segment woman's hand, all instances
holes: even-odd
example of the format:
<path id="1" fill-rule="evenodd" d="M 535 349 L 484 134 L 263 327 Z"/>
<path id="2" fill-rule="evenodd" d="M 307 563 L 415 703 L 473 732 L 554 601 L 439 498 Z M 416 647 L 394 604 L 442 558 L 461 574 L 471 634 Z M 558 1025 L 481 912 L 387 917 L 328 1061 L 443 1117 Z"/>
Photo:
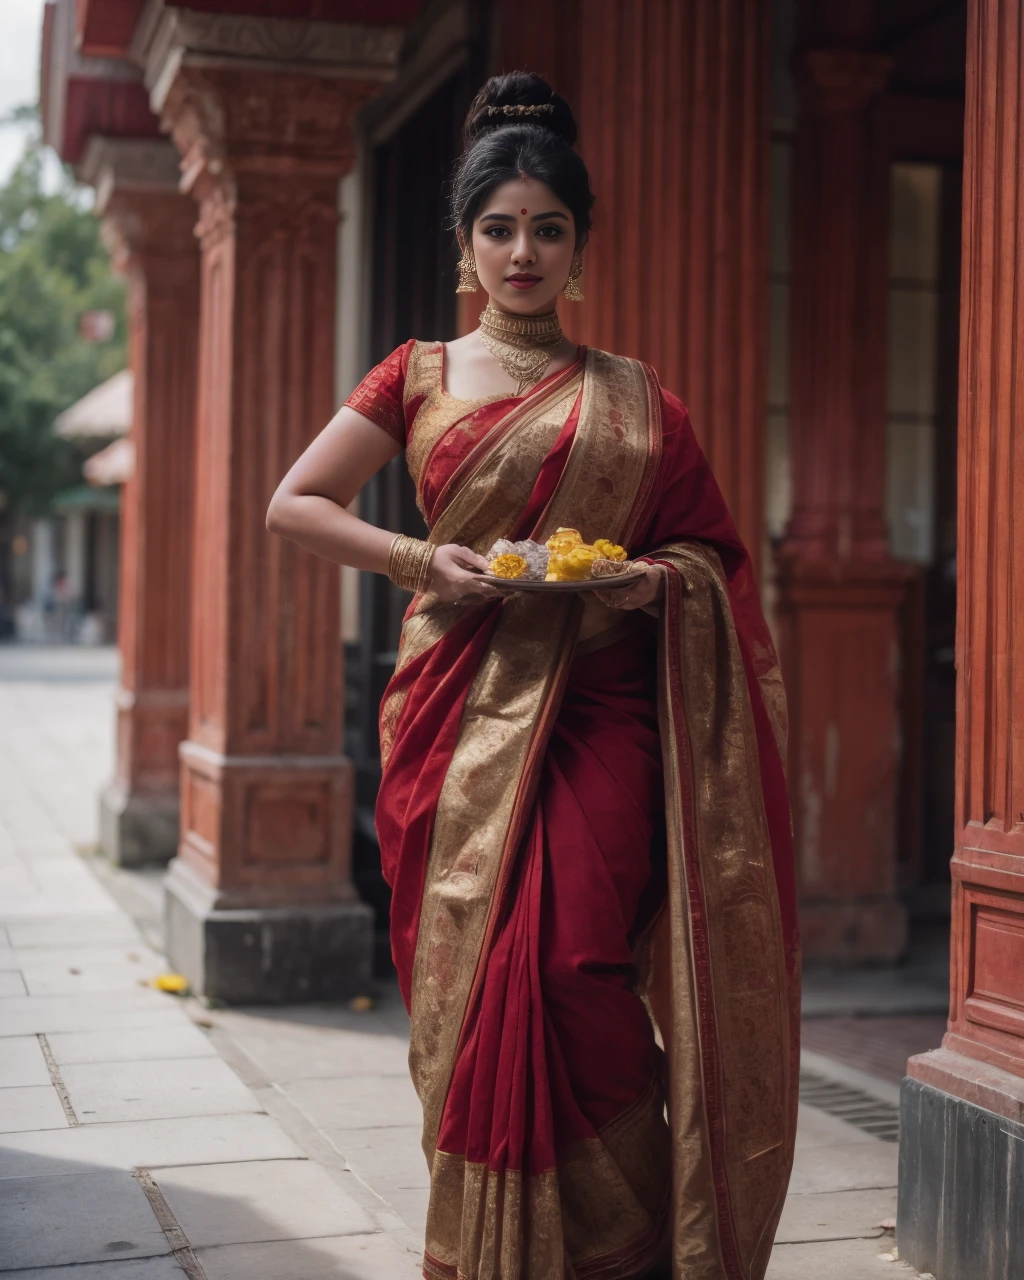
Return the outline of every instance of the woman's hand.
<path id="1" fill-rule="evenodd" d="M 645 569 L 645 577 L 628 586 L 597 592 L 597 598 L 609 607 L 626 610 L 643 608 L 660 599 L 664 588 L 664 569 L 657 565 L 638 564 L 634 567 Z"/>
<path id="2" fill-rule="evenodd" d="M 488 598 L 497 598 L 501 594 L 493 585 L 480 581 L 479 572 L 487 572 L 489 567 L 487 559 L 468 548 L 454 544 L 445 544 L 436 548 L 430 561 L 430 588 L 442 603 L 468 603 Z"/>

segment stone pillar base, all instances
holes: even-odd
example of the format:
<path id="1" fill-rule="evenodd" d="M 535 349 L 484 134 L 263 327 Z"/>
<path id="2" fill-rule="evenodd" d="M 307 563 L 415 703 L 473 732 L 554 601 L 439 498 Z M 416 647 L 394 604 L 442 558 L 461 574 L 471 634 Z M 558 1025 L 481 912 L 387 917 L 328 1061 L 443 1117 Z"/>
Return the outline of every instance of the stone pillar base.
<path id="1" fill-rule="evenodd" d="M 179 802 L 177 790 L 168 794 L 130 794 L 121 782 L 115 780 L 100 795 L 100 844 L 107 857 L 116 865 L 127 867 L 150 865 L 165 865 L 175 856 L 179 839 Z"/>
<path id="2" fill-rule="evenodd" d="M 899 960 L 906 950 L 907 934 L 907 912 L 902 903 L 890 896 L 870 899 L 856 898 L 837 902 L 819 901 L 803 901 L 799 908 L 801 947 L 805 960 L 836 964 L 889 963 Z"/>
<path id="3" fill-rule="evenodd" d="M 318 905 L 218 907 L 218 894 L 177 858 L 171 864 L 164 889 L 165 947 L 172 968 L 186 976 L 196 994 L 223 1003 L 277 1003 L 342 999 L 366 992 L 372 977 L 373 913 L 369 906 L 357 900 Z"/>
<path id="4" fill-rule="evenodd" d="M 1020 1274 L 1024 1252 L 1024 1184 L 1020 1154 L 1024 1149 L 1024 1079 L 944 1048 L 910 1059 L 901 1092 L 897 1232 L 900 1259 L 943 1280 L 1007 1280 Z"/>

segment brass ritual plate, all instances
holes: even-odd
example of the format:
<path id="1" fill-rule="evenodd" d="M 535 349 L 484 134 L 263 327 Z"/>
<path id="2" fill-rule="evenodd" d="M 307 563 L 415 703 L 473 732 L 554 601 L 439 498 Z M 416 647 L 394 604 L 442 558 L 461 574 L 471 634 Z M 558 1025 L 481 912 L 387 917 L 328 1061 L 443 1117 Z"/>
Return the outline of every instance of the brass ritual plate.
<path id="1" fill-rule="evenodd" d="M 504 578 L 489 574 L 480 574 L 481 580 L 507 592 L 518 591 L 538 593 L 554 593 L 615 590 L 634 584 L 644 578 L 646 569 L 638 569 L 611 576 L 573 581 L 554 581 L 515 579 Z"/>

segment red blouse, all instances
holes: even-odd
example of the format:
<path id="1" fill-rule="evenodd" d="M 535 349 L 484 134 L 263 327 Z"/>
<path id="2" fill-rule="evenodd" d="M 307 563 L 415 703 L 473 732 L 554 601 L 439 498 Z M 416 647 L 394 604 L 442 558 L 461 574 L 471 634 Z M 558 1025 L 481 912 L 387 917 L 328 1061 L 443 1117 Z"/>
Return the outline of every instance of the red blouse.
<path id="1" fill-rule="evenodd" d="M 412 339 L 394 350 L 388 357 L 369 372 L 346 400 L 345 404 L 380 427 L 404 448 L 407 437 L 406 411 L 404 403 L 405 384 L 410 356 L 416 341 Z"/>

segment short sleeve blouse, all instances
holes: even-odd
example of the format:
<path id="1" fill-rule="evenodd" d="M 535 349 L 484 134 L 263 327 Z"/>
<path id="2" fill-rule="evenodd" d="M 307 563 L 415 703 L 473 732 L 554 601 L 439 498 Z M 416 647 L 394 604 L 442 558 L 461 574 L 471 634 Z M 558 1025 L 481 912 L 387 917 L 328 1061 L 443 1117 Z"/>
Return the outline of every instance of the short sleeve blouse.
<path id="1" fill-rule="evenodd" d="M 407 442 L 406 408 L 404 401 L 406 380 L 410 357 L 416 340 L 410 340 L 395 350 L 367 374 L 347 399 L 344 404 L 375 423 L 404 448 Z"/>

